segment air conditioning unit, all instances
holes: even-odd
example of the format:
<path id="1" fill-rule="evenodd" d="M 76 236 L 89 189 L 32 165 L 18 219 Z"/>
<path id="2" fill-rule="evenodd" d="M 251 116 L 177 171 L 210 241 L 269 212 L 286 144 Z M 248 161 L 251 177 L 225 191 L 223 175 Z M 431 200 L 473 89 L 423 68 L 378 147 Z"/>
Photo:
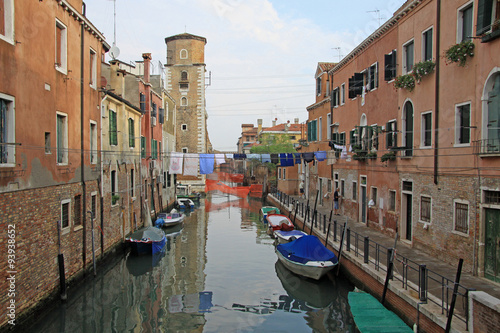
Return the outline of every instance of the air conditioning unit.
<path id="1" fill-rule="evenodd" d="M 156 126 L 156 117 L 152 117 L 151 120 L 151 124 L 152 126 Z"/>
<path id="2" fill-rule="evenodd" d="M 159 183 L 164 183 L 164 176 L 163 175 L 159 175 L 157 178 Z"/>
<path id="3" fill-rule="evenodd" d="M 156 160 L 152 160 L 150 163 L 150 167 L 151 169 L 155 169 L 156 167 Z"/>

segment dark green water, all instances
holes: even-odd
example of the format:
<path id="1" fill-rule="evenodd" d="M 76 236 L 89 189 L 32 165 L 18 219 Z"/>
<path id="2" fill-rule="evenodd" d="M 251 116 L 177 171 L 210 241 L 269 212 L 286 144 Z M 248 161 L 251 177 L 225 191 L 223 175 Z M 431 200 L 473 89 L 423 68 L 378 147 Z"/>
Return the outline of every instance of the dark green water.
<path id="1" fill-rule="evenodd" d="M 221 196 L 213 195 L 204 200 L 201 206 L 189 215 L 181 228 L 165 231 L 169 233 L 165 255 L 157 262 L 150 256 L 133 256 L 127 253 L 118 257 L 105 267 L 98 267 L 98 276 L 68 291 L 68 301 L 37 320 L 34 326 L 24 330 L 31 332 L 246 332 L 356 332 L 347 301 L 347 293 L 355 288 L 341 276 L 329 275 L 319 282 L 299 277 L 290 272 L 277 261 L 273 243 L 259 217 L 260 201 L 236 200 Z"/>

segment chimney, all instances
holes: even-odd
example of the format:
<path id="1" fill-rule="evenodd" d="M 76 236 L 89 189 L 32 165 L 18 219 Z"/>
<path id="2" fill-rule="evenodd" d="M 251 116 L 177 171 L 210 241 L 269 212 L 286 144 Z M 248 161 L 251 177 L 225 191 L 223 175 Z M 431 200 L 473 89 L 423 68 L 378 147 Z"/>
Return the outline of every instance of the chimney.
<path id="1" fill-rule="evenodd" d="M 257 128 L 257 133 L 260 133 L 262 130 L 262 124 L 263 120 L 261 119 L 257 119 L 258 129 Z"/>
<path id="2" fill-rule="evenodd" d="M 142 56 L 144 60 L 144 79 L 145 83 L 150 83 L 150 62 L 152 58 L 151 55 L 151 53 L 143 53 Z"/>
<path id="3" fill-rule="evenodd" d="M 118 62 L 117 60 L 111 60 L 110 63 L 110 83 L 111 89 L 113 89 L 115 94 L 119 96 L 124 97 L 123 95 L 125 90 L 124 88 L 125 84 L 125 80 L 124 78 L 125 74 L 125 70 L 121 70 L 119 67 Z"/>
<path id="4" fill-rule="evenodd" d="M 277 125 L 276 124 L 277 118 L 276 118 L 272 121 L 272 125 L 273 127 Z"/>
<path id="5" fill-rule="evenodd" d="M 294 122 L 295 124 L 299 124 L 299 118 L 294 118 Z"/>

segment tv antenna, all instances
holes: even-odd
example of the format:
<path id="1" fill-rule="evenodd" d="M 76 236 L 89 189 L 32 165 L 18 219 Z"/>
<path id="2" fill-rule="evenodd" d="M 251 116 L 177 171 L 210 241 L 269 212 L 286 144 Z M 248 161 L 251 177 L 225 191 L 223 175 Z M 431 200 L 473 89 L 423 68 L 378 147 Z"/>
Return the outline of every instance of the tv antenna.
<path id="1" fill-rule="evenodd" d="M 338 52 L 338 57 L 339 57 L 338 61 L 340 62 L 341 58 L 342 60 L 343 55 L 341 55 L 341 48 L 339 47 L 335 47 L 331 49 L 339 51 Z"/>
<path id="2" fill-rule="evenodd" d="M 110 49 L 109 53 L 113 60 L 116 60 L 118 57 L 120 53 L 120 51 L 118 47 L 116 45 L 116 0 L 112 0 L 114 3 L 114 38 L 113 45 Z"/>
<path id="3" fill-rule="evenodd" d="M 369 11 L 366 12 L 369 13 L 376 13 L 377 18 L 378 22 L 378 26 L 381 26 L 382 20 L 382 19 L 386 19 L 385 18 L 381 16 L 380 11 L 381 10 L 376 9 L 375 10 Z"/>

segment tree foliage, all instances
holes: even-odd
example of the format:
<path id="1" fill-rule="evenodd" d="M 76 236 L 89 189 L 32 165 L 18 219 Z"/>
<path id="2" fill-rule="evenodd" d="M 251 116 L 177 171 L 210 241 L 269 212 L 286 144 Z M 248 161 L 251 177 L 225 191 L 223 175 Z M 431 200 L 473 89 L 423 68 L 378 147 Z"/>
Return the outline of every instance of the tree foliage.
<path id="1" fill-rule="evenodd" d="M 261 144 L 257 146 L 253 146 L 250 151 L 250 153 L 262 154 L 267 153 L 292 153 L 296 152 L 292 143 L 288 135 L 281 135 L 263 134 L 260 139 Z"/>

